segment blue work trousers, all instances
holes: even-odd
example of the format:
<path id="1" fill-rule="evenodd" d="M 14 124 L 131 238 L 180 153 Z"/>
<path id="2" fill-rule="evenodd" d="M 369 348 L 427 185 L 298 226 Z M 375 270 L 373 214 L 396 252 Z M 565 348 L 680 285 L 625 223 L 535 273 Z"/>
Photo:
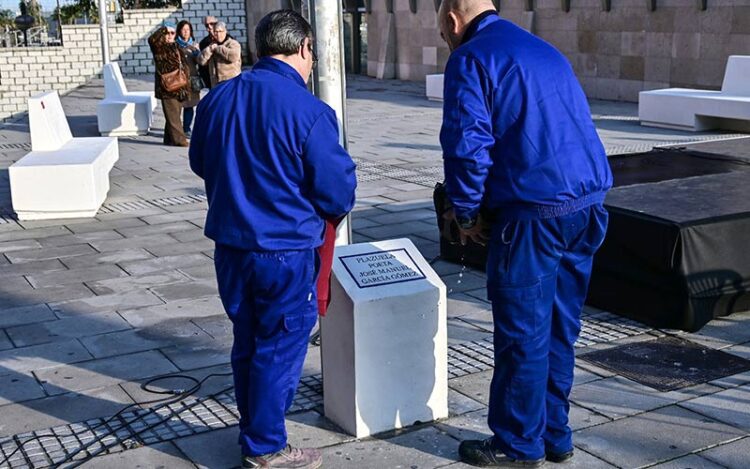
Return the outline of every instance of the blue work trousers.
<path id="1" fill-rule="evenodd" d="M 495 369 L 491 384 L 488 423 L 494 435 L 494 445 L 510 457 L 523 460 L 542 459 L 546 453 L 565 453 L 573 448 L 571 429 L 568 425 L 569 397 L 573 382 L 575 358 L 574 345 L 580 331 L 580 317 L 588 287 L 594 254 L 604 240 L 609 216 L 600 203 L 569 214 L 553 218 L 498 222 L 493 226 L 487 264 L 488 297 L 492 301 L 494 328 Z"/>
<path id="2" fill-rule="evenodd" d="M 237 405 L 240 415 L 240 442 L 243 455 L 256 456 L 272 453 L 283 449 L 287 443 L 285 415 L 292 403 L 300 377 L 307 350 L 309 335 L 317 319 L 316 281 L 318 265 L 315 250 L 261 252 L 240 250 L 217 244 L 215 252 L 215 263 L 220 295 L 225 309 L 233 324 L 234 340 L 231 356 Z"/>

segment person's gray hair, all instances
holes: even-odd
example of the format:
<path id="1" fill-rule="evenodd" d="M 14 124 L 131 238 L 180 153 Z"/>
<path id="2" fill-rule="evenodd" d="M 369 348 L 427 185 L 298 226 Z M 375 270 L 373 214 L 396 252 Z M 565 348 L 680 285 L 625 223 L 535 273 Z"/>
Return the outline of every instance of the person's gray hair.
<path id="1" fill-rule="evenodd" d="M 227 27 L 226 23 L 219 21 L 214 26 L 214 31 L 223 30 L 223 31 L 227 31 Z"/>
<path id="2" fill-rule="evenodd" d="M 312 39 L 313 35 L 312 27 L 300 14 L 292 10 L 286 9 L 272 12 L 262 18 L 255 29 L 255 40 L 258 57 L 277 55 L 283 55 L 287 56 L 296 54 L 306 38 Z"/>

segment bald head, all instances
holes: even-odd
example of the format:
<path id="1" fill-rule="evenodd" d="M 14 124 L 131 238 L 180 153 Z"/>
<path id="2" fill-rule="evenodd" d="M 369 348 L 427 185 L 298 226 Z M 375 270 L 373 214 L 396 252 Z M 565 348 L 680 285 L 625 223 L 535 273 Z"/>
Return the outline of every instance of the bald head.
<path id="1" fill-rule="evenodd" d="M 451 50 L 457 48 L 460 44 L 466 29 L 473 19 L 482 13 L 488 10 L 496 10 L 492 0 L 443 0 L 438 13 L 438 18 L 441 34 Z"/>

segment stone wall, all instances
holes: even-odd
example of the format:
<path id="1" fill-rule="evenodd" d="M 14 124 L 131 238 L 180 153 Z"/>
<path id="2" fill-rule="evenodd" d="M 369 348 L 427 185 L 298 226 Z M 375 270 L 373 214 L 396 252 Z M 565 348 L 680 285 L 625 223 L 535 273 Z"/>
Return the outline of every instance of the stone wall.
<path id="1" fill-rule="evenodd" d="M 17 114 L 27 111 L 27 98 L 40 92 L 56 90 L 61 94 L 71 91 L 101 73 L 100 29 L 98 25 L 64 25 L 62 31 L 64 47 L 39 47 L 0 49 L 0 121 L 6 120 Z M 124 75 L 154 73 L 152 56 L 147 41 L 149 35 L 167 18 L 177 21 L 185 19 L 193 23 L 195 38 L 200 40 L 206 33 L 202 25 L 202 17 L 210 13 L 226 22 L 229 33 L 243 45 L 243 56 L 247 50 L 247 30 L 244 0 L 221 0 L 214 3 L 201 0 L 184 0 L 182 9 L 125 10 L 123 23 L 110 26 L 109 30 L 110 52 L 112 60 L 118 62 Z"/>
<path id="2" fill-rule="evenodd" d="M 571 0 L 569 12 L 562 11 L 562 0 L 500 0 L 500 15 L 531 31 L 554 45 L 568 57 L 589 97 L 614 100 L 637 101 L 638 91 L 673 86 L 720 89 L 727 57 L 734 54 L 750 56 L 750 0 L 709 0 L 705 11 L 700 10 L 696 0 L 656 0 L 656 11 L 649 11 L 644 0 L 611 0 L 611 11 L 602 11 L 603 0 Z M 426 74 L 442 72 L 449 51 L 437 32 L 435 0 L 416 0 L 417 12 L 412 14 L 409 0 L 393 0 L 393 14 L 386 11 L 390 0 L 371 0 L 372 12 L 368 17 L 368 74 L 374 76 L 390 67 L 393 73 L 383 76 L 409 80 L 423 80 Z M 534 10 L 526 11 L 527 2 L 532 4 Z"/>

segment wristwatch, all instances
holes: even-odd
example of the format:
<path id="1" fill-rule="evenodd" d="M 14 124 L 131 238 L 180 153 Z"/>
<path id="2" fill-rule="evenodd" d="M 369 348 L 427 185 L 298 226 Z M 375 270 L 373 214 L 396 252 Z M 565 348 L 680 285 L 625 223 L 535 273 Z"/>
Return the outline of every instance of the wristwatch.
<path id="1" fill-rule="evenodd" d="M 460 216 L 456 218 L 457 223 L 460 228 L 464 230 L 468 230 L 472 228 L 476 225 L 477 221 L 477 217 L 460 217 Z"/>

